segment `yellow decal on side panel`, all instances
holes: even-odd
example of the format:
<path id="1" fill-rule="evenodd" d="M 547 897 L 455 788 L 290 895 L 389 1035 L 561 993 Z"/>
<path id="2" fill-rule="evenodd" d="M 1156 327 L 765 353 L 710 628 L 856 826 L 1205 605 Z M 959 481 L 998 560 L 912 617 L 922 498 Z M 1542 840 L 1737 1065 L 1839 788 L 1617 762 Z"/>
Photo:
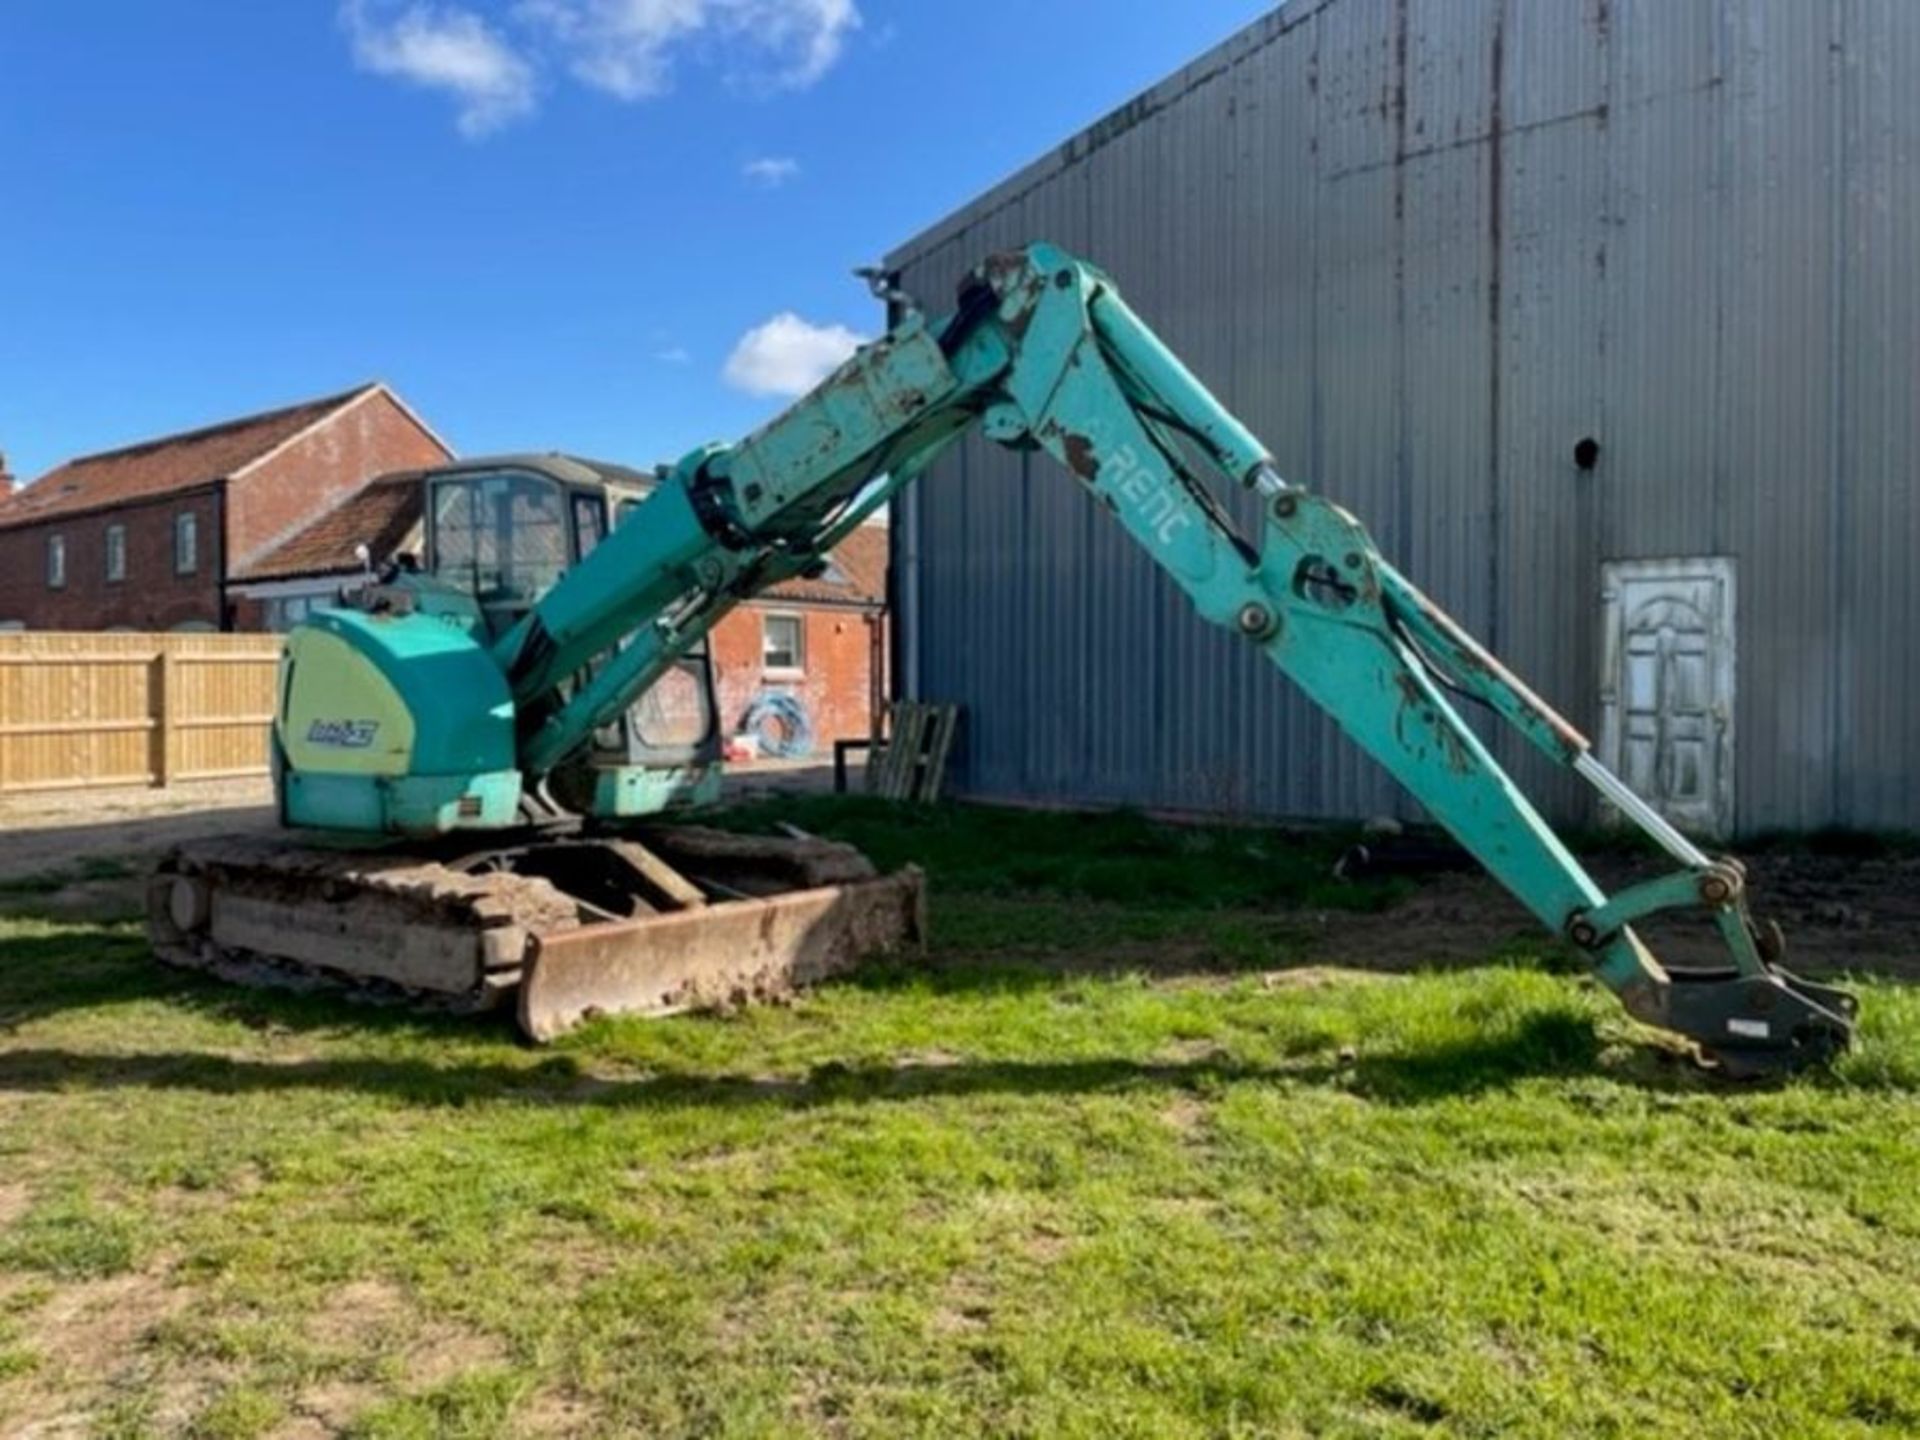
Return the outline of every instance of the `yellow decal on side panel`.
<path id="1" fill-rule="evenodd" d="M 414 721 L 399 692 L 368 658 L 341 638 L 324 631 L 302 627 L 290 635 L 285 659 L 284 704 L 278 723 L 281 743 L 291 767 L 298 772 L 364 775 L 396 775 L 408 772 L 415 735 Z"/>

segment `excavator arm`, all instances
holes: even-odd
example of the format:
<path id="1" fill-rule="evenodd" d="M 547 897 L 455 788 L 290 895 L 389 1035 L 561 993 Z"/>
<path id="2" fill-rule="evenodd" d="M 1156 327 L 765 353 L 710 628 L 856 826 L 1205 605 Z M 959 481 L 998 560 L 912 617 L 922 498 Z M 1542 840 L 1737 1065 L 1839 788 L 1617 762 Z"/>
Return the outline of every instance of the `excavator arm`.
<path id="1" fill-rule="evenodd" d="M 991 258 L 963 285 L 955 311 L 936 325 L 914 312 L 754 436 L 690 455 L 632 519 L 564 580 L 494 653 L 524 714 L 539 716 L 521 737 L 521 767 L 532 774 L 553 767 L 650 684 L 729 609 L 781 580 L 817 567 L 838 540 L 975 426 L 996 442 L 1052 455 L 1178 585 L 1204 620 L 1238 634 L 1250 649 L 1285 672 L 1546 926 L 1588 955 L 1596 975 L 1637 1018 L 1694 1040 L 1732 1073 L 1766 1073 L 1826 1058 L 1848 1043 L 1856 1007 L 1850 993 L 1798 979 L 1777 965 L 1777 946 L 1750 918 L 1739 864 L 1707 857 L 1600 765 L 1584 736 L 1537 697 L 1384 559 L 1358 520 L 1327 499 L 1281 479 L 1266 449 L 1137 318 L 1104 273 L 1048 245 Z M 1559 764 L 1582 776 L 1658 843 L 1677 865 L 1666 877 L 1610 895 L 1584 869 L 1501 768 L 1454 703 L 1461 696 L 1480 702 Z M 1636 935 L 1632 923 L 1675 908 L 1704 911 L 1726 945 L 1726 964 L 1709 971 L 1666 970 Z M 1249 486 L 1262 500 L 1259 533 L 1240 534 L 1206 482 Z M 530 704 L 625 635 L 626 645 L 558 708 Z"/>

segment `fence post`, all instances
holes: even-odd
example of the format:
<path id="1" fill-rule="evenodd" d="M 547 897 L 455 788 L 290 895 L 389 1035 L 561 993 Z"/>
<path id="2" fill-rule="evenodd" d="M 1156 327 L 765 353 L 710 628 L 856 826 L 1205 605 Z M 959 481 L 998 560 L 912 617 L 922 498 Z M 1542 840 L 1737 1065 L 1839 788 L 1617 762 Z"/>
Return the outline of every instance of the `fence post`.
<path id="1" fill-rule="evenodd" d="M 152 704 L 155 717 L 155 744 L 153 766 L 157 788 L 167 788 L 173 777 L 174 709 L 177 702 L 176 659 L 171 646 L 163 640 L 157 655 L 153 676 L 154 693 Z"/>

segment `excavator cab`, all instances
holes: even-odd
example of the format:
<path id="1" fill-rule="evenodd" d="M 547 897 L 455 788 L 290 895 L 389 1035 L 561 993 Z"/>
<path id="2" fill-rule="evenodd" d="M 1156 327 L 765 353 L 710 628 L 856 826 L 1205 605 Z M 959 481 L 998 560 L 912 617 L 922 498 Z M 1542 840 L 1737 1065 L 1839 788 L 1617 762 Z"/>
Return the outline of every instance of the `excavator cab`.
<path id="1" fill-rule="evenodd" d="M 560 578 L 591 554 L 614 528 L 637 514 L 656 477 L 627 467 L 551 453 L 477 459 L 425 472 L 425 571 L 433 588 L 471 598 L 473 621 L 484 643 L 495 643 L 520 623 Z M 588 746 L 549 776 L 547 794 L 567 810 L 603 818 L 633 818 L 718 798 L 721 750 L 710 649 L 703 638 L 623 713 L 595 731 Z M 561 706 L 607 657 L 603 657 L 573 682 L 556 688 L 551 707 Z"/>

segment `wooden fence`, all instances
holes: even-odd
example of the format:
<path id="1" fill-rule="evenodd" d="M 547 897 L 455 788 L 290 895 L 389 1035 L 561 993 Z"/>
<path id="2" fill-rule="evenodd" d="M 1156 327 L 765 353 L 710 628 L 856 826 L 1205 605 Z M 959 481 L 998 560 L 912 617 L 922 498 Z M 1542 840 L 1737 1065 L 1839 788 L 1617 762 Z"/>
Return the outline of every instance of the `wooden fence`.
<path id="1" fill-rule="evenodd" d="M 0 794 L 250 777 L 265 774 L 281 637 L 273 635 L 0 632 Z"/>

